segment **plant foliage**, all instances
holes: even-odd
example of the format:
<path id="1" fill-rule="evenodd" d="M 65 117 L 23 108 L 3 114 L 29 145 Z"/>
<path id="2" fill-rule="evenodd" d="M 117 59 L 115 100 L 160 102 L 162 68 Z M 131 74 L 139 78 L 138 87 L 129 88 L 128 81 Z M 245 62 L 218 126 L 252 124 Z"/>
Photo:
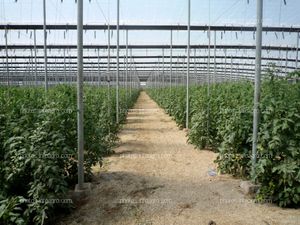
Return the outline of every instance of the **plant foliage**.
<path id="1" fill-rule="evenodd" d="M 77 132 L 76 89 L 72 86 L 57 86 L 50 89 L 46 95 L 42 88 L 0 88 L 0 211 L 0 224 L 42 224 L 56 212 L 63 209 L 68 210 L 72 205 L 67 196 L 69 188 L 73 186 L 77 180 Z M 115 123 L 116 112 L 114 100 L 115 96 L 115 90 L 111 89 L 86 86 L 84 90 L 84 129 L 85 147 L 84 151 L 85 157 L 85 169 L 86 177 L 90 178 L 92 174 L 91 167 L 102 162 L 102 157 L 112 152 L 112 148 L 117 138 L 116 134 L 120 126 Z M 138 95 L 138 90 L 133 90 L 131 97 L 124 89 L 120 89 L 120 117 L 122 121 L 126 118 L 127 111 L 134 103 Z"/>
<path id="2" fill-rule="evenodd" d="M 259 126 L 257 159 L 255 179 L 262 185 L 257 197 L 259 199 L 271 199 L 283 207 L 300 205 L 300 83 L 294 82 L 274 76 L 274 71 L 270 70 L 262 84 L 262 88 L 260 108 L 261 113 Z M 207 85 L 190 87 L 190 129 L 188 135 L 189 141 L 200 149 L 207 148 L 212 149 L 218 153 L 217 161 L 220 172 L 227 173 L 246 178 L 251 176 L 253 105 L 253 83 L 244 81 L 242 82 L 211 84 L 209 94 Z M 154 100 L 170 114 L 180 126 L 185 126 L 185 91 L 183 87 L 172 87 L 174 88 L 149 89 L 148 92 Z M 287 78 L 296 78 L 300 72 L 293 72 Z"/>

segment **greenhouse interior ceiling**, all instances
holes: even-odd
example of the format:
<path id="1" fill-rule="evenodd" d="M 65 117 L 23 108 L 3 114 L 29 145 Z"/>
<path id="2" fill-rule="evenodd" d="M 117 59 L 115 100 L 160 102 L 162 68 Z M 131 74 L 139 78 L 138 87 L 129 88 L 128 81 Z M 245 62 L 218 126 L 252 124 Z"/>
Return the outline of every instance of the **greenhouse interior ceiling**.
<path id="1" fill-rule="evenodd" d="M 124 83 L 129 77 L 148 84 L 153 83 L 155 79 L 161 80 L 164 84 L 184 82 L 187 64 L 189 62 L 191 83 L 207 82 L 208 73 L 213 82 L 220 82 L 225 80 L 254 79 L 255 70 L 256 36 L 255 1 L 242 0 L 230 2 L 226 7 L 222 7 L 215 1 L 207 1 L 204 5 L 195 2 L 190 13 L 190 53 L 187 57 L 187 36 L 188 24 L 186 13 L 187 4 L 180 1 L 175 1 L 170 5 L 168 1 L 161 3 L 157 0 L 151 1 L 141 4 L 137 1 L 131 1 L 125 0 L 120 2 L 119 35 L 119 46 L 117 46 L 117 18 L 116 1 L 106 1 L 94 0 L 85 2 L 84 6 L 83 47 L 84 82 L 102 85 L 109 83 L 113 85 L 116 81 L 117 59 L 117 47 L 119 56 L 119 80 Z M 46 1 L 45 8 L 45 31 L 43 22 L 43 1 L 34 2 L 27 0 L 12 1 L 1 1 L 1 11 L 0 32 L 1 84 L 20 85 L 44 85 L 46 69 L 48 84 L 75 82 L 77 65 L 76 18 L 76 1 Z M 265 73 L 270 67 L 277 70 L 280 77 L 298 68 L 299 33 L 300 29 L 297 11 L 298 4 L 296 0 L 287 1 L 265 1 L 264 12 L 262 55 L 262 69 Z M 141 9 L 147 9 L 144 15 L 140 15 Z"/>

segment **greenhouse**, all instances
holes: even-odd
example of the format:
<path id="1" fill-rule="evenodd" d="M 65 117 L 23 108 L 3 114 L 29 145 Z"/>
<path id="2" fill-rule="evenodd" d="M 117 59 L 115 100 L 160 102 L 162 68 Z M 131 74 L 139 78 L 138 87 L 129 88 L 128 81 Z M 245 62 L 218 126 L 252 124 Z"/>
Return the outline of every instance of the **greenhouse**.
<path id="1" fill-rule="evenodd" d="M 298 0 L 123 0 L 0 0 L 0 225 L 26 224 L 59 225 L 198 225 L 300 225 L 300 64 L 299 60 L 300 4 Z"/>

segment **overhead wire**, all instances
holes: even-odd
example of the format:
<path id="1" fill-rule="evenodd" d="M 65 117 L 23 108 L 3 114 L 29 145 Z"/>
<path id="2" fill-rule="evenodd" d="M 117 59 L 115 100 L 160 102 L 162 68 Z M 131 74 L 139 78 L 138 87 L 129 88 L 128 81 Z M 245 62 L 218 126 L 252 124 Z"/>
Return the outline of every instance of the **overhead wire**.
<path id="1" fill-rule="evenodd" d="M 282 0 L 278 0 L 280 1 L 279 14 L 279 23 L 278 21 L 279 27 L 281 25 L 281 21 L 282 7 Z"/>
<path id="2" fill-rule="evenodd" d="M 218 21 L 220 21 L 218 20 L 222 18 L 221 17 L 225 14 L 240 2 L 242 0 L 236 0 L 236 1 L 222 12 L 219 17 L 216 17 L 218 18 L 211 23 L 214 24 Z"/>
<path id="3" fill-rule="evenodd" d="M 97 5 L 100 10 L 101 14 L 102 14 L 107 24 L 108 23 L 109 25 L 109 18 L 108 18 L 106 17 L 104 12 L 101 6 L 98 1 L 99 0 L 97 0 L 95 1 Z M 110 8 L 109 5 L 109 0 L 108 1 L 108 8 Z M 111 9 L 107 10 L 110 11 L 110 10 Z M 107 16 L 109 17 L 109 15 Z"/>

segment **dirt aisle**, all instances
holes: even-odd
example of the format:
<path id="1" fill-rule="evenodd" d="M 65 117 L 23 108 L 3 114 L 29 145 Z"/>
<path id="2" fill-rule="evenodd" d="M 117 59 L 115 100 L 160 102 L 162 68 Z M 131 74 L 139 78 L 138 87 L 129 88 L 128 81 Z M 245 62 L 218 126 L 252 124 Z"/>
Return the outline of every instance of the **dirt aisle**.
<path id="1" fill-rule="evenodd" d="M 97 179 L 89 201 L 58 224 L 104 225 L 207 225 L 212 220 L 218 225 L 233 225 L 237 224 L 244 225 L 287 225 L 300 224 L 300 210 L 284 210 L 269 204 L 262 205 L 253 203 L 242 195 L 239 189 L 239 181 L 228 176 L 219 175 L 214 177 L 208 175 L 208 171 L 214 167 L 213 161 L 216 156 L 213 152 L 196 150 L 193 146 L 186 143 L 187 139 L 184 131 L 180 131 L 170 117 L 164 113 L 146 93 L 142 92 L 133 110 L 129 113 L 127 122 L 119 136 L 122 144 L 116 149 L 116 154 L 106 159 L 104 169 L 97 173 Z"/>

